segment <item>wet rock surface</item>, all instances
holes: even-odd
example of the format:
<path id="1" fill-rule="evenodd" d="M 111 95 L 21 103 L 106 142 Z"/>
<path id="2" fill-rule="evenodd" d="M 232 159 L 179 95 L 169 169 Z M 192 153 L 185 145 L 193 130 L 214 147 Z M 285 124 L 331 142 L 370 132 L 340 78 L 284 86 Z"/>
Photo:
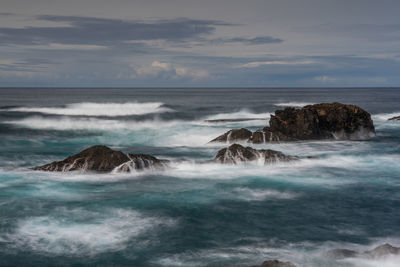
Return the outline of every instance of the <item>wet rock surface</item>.
<path id="1" fill-rule="evenodd" d="M 239 141 L 246 141 L 252 136 L 252 132 L 244 128 L 240 128 L 242 129 L 235 129 L 231 130 L 220 136 L 219 136 L 211 141 L 212 142 L 225 142 L 227 143 Z"/>
<path id="2" fill-rule="evenodd" d="M 311 140 L 333 139 L 344 140 L 364 140 L 369 139 L 375 136 L 375 129 L 370 114 L 358 106 L 336 103 L 324 103 L 312 105 L 308 105 L 300 109 L 288 107 L 283 110 L 276 110 L 274 115 L 271 115 L 269 126 L 265 127 L 261 130 L 258 130 L 253 133 L 246 129 L 232 130 L 216 138 L 211 142 L 226 142 L 245 141 L 256 144 L 258 143 L 288 141 Z"/>
<path id="3" fill-rule="evenodd" d="M 213 161 L 225 164 L 237 164 L 242 162 L 261 161 L 264 165 L 280 162 L 285 162 L 297 160 L 299 159 L 297 157 L 291 156 L 286 155 L 279 151 L 272 150 L 266 149 L 257 150 L 250 147 L 245 147 L 238 144 L 234 144 L 226 148 L 219 150 Z"/>
<path id="4" fill-rule="evenodd" d="M 387 120 L 392 121 L 400 121 L 400 116 L 396 116 L 394 117 L 393 117 Z"/>
<path id="5" fill-rule="evenodd" d="M 106 146 L 97 145 L 86 149 L 75 155 L 68 157 L 61 161 L 55 161 L 51 163 L 34 167 L 33 170 L 62 172 L 73 171 L 85 171 L 106 172 L 110 172 L 116 169 L 125 172 L 135 169 L 140 170 L 148 168 L 165 166 L 166 160 L 160 160 L 150 155 L 140 154 L 129 154 L 127 155 L 120 151 L 113 150 Z"/>

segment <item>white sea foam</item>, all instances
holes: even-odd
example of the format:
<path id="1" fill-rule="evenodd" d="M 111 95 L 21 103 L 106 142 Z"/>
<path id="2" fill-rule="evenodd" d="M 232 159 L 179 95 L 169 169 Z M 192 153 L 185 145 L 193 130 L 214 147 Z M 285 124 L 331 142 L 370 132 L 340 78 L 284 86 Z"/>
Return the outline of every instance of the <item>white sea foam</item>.
<path id="1" fill-rule="evenodd" d="M 392 113 L 384 113 L 374 114 L 373 113 L 372 118 L 375 122 L 375 120 L 382 121 L 388 121 L 388 119 L 395 117 L 400 116 L 400 112 L 394 112 Z"/>
<path id="2" fill-rule="evenodd" d="M 269 120 L 270 116 L 271 113 L 269 112 L 258 113 L 245 109 L 241 110 L 237 112 L 227 113 L 221 113 L 210 115 L 205 117 L 204 120 L 213 120 L 232 119 L 247 119 L 258 118 L 262 119 Z"/>
<path id="3" fill-rule="evenodd" d="M 311 105 L 315 103 L 305 102 L 284 102 L 282 103 L 278 103 L 274 104 L 275 106 L 284 107 L 302 107 L 307 105 Z"/>
<path id="4" fill-rule="evenodd" d="M 268 199 L 293 199 L 299 196 L 298 195 L 298 194 L 292 192 L 288 192 L 269 189 L 255 189 L 245 188 L 241 187 L 243 188 L 238 188 L 235 190 L 236 196 L 240 199 L 251 201 L 260 201 Z"/>
<path id="5" fill-rule="evenodd" d="M 3 240 L 7 240 L 11 247 L 23 250 L 27 249 L 44 253 L 61 254 L 70 254 L 91 255 L 108 251 L 116 251 L 125 249 L 129 242 L 141 235 L 162 225 L 172 226 L 175 221 L 165 218 L 149 217 L 133 210 L 112 208 L 96 212 L 82 209 L 74 209 L 70 210 L 66 209 L 57 210 L 54 214 L 49 216 L 29 217 L 18 222 L 15 231 L 3 237 Z M 135 246 L 142 246 L 139 240 L 135 240 Z"/>
<path id="6" fill-rule="evenodd" d="M 160 102 L 136 103 L 138 102 L 122 103 L 97 103 L 86 102 L 82 103 L 77 103 L 69 104 L 64 107 L 21 107 L 8 109 L 9 111 L 22 112 L 31 112 L 47 114 L 75 116 L 79 115 L 84 116 L 105 116 L 109 117 L 118 116 L 141 115 L 145 114 L 167 112 L 174 111 L 163 106 L 164 104 Z"/>

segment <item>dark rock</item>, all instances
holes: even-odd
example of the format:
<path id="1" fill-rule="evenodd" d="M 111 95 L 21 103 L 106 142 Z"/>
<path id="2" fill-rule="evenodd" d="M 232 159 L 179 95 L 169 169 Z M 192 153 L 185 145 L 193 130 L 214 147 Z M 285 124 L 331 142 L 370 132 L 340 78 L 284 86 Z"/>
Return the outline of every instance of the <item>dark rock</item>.
<path id="1" fill-rule="evenodd" d="M 291 108 L 287 108 L 283 110 L 276 110 L 275 115 L 271 115 L 269 130 L 279 137 L 280 141 L 303 140 L 330 139 L 347 139 L 354 140 L 367 139 L 375 135 L 375 129 L 369 113 L 354 105 L 347 105 L 339 103 L 323 103 L 321 104 L 309 105 L 299 109 Z"/>
<path id="2" fill-rule="evenodd" d="M 168 162 L 167 160 L 162 160 L 150 155 L 144 154 L 128 154 L 129 161 L 126 162 L 118 166 L 113 170 L 116 172 L 129 172 L 134 170 L 153 169 L 160 169 L 165 168 Z"/>
<path id="3" fill-rule="evenodd" d="M 299 159 L 296 157 L 286 155 L 281 152 L 267 149 L 257 150 L 250 147 L 245 147 L 241 145 L 237 144 L 233 144 L 227 148 L 222 148 L 224 149 L 219 150 L 214 160 L 214 161 L 225 164 L 236 164 L 242 162 L 246 162 L 260 160 L 265 164 L 269 164 L 279 162 L 286 162 Z"/>
<path id="4" fill-rule="evenodd" d="M 364 140 L 375 136 L 375 129 L 370 114 L 356 105 L 348 105 L 334 102 L 336 103 L 324 103 L 306 106 L 300 109 L 288 107 L 283 110 L 277 110 L 271 117 L 268 126 L 253 133 L 246 129 L 232 130 L 216 138 L 211 142 L 232 142 L 240 140 L 246 140 L 252 143 L 258 143 L 288 141 L 309 140 L 334 139 L 345 140 Z"/>
<path id="5" fill-rule="evenodd" d="M 400 116 L 397 116 L 393 117 L 387 120 L 400 120 Z"/>
<path id="6" fill-rule="evenodd" d="M 56 161 L 45 165 L 34 167 L 33 170 L 50 171 L 58 171 L 62 172 L 79 170 L 84 171 L 109 172 L 114 170 L 118 172 L 127 172 L 133 170 L 140 170 L 148 168 L 153 168 L 164 167 L 167 161 L 158 159 L 150 155 L 140 154 L 130 154 L 126 155 L 120 151 L 116 151 L 109 148 L 109 147 L 97 145 L 84 150 L 77 154 L 69 157 L 61 161 Z"/>
<path id="7" fill-rule="evenodd" d="M 328 251 L 326 254 L 327 257 L 335 259 L 342 259 L 347 258 L 356 257 L 359 253 L 353 250 L 345 249 L 335 249 Z"/>
<path id="8" fill-rule="evenodd" d="M 284 262 L 277 260 L 268 260 L 270 261 L 265 261 L 259 266 L 251 266 L 254 267 L 296 267 L 293 263 L 289 262 Z"/>
<path id="9" fill-rule="evenodd" d="M 239 141 L 246 141 L 252 136 L 252 132 L 244 128 L 240 128 L 242 129 L 235 129 L 231 130 L 220 136 L 219 136 L 211 141 L 212 142 L 225 142 L 227 143 Z"/>
<path id="10" fill-rule="evenodd" d="M 110 172 L 116 167 L 129 160 L 129 159 L 124 153 L 110 149 L 109 147 L 97 145 L 84 150 L 77 154 L 69 157 L 61 161 L 56 161 L 46 165 L 38 166 L 33 168 L 34 170 L 49 171 L 68 171 L 83 170 L 87 171 Z"/>

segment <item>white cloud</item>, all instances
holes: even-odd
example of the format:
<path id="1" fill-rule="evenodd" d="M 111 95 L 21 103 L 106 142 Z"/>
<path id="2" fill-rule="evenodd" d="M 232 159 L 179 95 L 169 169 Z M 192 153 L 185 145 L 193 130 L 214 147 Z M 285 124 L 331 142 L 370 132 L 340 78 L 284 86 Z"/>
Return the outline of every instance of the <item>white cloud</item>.
<path id="1" fill-rule="evenodd" d="M 152 62 L 151 66 L 139 66 L 131 65 L 134 71 L 132 78 L 146 78 L 163 76 L 167 78 L 174 79 L 187 78 L 195 80 L 204 78 L 209 77 L 209 73 L 205 70 L 186 67 L 172 65 L 171 63 L 161 62 L 156 60 Z"/>
<path id="2" fill-rule="evenodd" d="M 254 61 L 256 62 L 251 62 L 243 64 L 241 64 L 235 67 L 242 68 L 255 68 L 266 65 L 300 65 L 311 64 L 316 63 L 313 61 Z"/>

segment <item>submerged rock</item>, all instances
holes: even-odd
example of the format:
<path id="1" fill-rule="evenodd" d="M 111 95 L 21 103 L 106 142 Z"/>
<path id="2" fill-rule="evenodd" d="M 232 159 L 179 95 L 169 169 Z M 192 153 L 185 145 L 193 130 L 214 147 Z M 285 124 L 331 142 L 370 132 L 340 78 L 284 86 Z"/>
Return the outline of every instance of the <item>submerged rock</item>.
<path id="1" fill-rule="evenodd" d="M 387 120 L 390 120 L 388 121 L 395 120 L 399 120 L 400 122 L 400 116 L 396 116 L 394 117 L 393 117 Z"/>
<path id="2" fill-rule="evenodd" d="M 211 141 L 213 142 L 233 142 L 239 140 L 244 140 L 253 143 L 258 143 L 286 141 L 331 139 L 348 140 L 363 140 L 371 138 L 375 136 L 375 129 L 370 114 L 356 105 L 348 105 L 334 102 L 336 103 L 324 103 L 306 106 L 300 109 L 288 107 L 283 110 L 277 110 L 270 118 L 269 125 L 261 130 L 258 130 L 252 133 L 248 130 L 243 128 L 239 130 L 231 130 Z"/>
<path id="3" fill-rule="evenodd" d="M 246 141 L 252 136 L 252 132 L 244 128 L 240 128 L 242 129 L 235 129 L 231 130 L 220 136 L 219 136 L 211 141 L 212 142 L 225 142 L 227 143 L 239 141 Z"/>
<path id="4" fill-rule="evenodd" d="M 355 257 L 366 258 L 377 259 L 395 255 L 400 255 L 400 247 L 395 247 L 389 244 L 383 244 L 369 251 L 359 252 L 353 250 L 345 249 L 336 249 L 328 251 L 326 254 L 329 257 L 335 259 L 353 258 Z"/>
<path id="5" fill-rule="evenodd" d="M 254 267 L 296 267 L 293 263 L 289 262 L 284 262 L 277 260 L 267 260 L 269 261 L 265 261 L 259 266 L 251 266 Z"/>
<path id="6" fill-rule="evenodd" d="M 135 169 L 139 170 L 147 168 L 160 166 L 163 161 L 149 155 L 139 154 L 132 154 L 126 155 L 120 151 L 113 150 L 106 146 L 97 145 L 86 149 L 75 155 L 69 157 L 61 161 L 55 161 L 51 163 L 35 167 L 32 169 L 43 171 L 57 171 L 61 172 L 74 171 L 78 170 L 83 171 L 111 172 L 118 167 L 121 171 L 129 171 Z"/>
<path id="7" fill-rule="evenodd" d="M 291 156 L 286 155 L 281 152 L 273 150 L 266 149 L 257 150 L 250 147 L 245 147 L 241 145 L 237 144 L 233 144 L 227 148 L 224 148 L 218 151 L 217 155 L 215 156 L 214 161 L 224 164 L 236 164 L 242 162 L 256 161 L 260 161 L 264 164 L 269 164 L 279 162 L 286 162 L 295 160 L 299 160 L 297 157 Z"/>

